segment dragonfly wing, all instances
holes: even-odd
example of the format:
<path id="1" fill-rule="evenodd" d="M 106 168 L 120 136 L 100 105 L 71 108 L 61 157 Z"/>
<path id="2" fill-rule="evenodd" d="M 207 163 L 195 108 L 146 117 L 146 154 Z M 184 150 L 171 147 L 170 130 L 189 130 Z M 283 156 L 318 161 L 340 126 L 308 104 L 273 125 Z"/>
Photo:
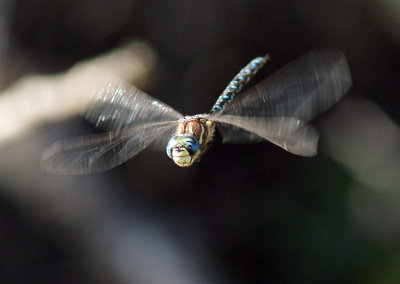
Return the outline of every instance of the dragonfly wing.
<path id="1" fill-rule="evenodd" d="M 303 121 L 293 117 L 252 117 L 229 115 L 220 115 L 210 115 L 209 118 L 210 119 L 223 124 L 227 124 L 242 129 L 241 132 L 230 131 L 226 132 L 227 136 L 222 133 L 223 142 L 243 142 L 243 139 L 249 139 L 257 143 L 261 138 L 269 141 L 279 146 L 292 153 L 303 156 L 311 156 L 315 155 L 317 151 L 318 133 L 310 126 Z M 242 136 L 244 130 L 247 136 Z"/>
<path id="2" fill-rule="evenodd" d="M 41 166 L 44 171 L 54 174 L 62 174 L 67 175 L 92 173 L 99 172 L 113 168 L 123 163 L 137 154 L 144 149 L 157 138 L 157 136 L 167 131 L 176 126 L 176 121 L 149 124 L 128 129 L 121 132 L 110 132 L 89 136 L 85 136 L 57 142 L 51 145 L 42 152 L 41 159 Z"/>
<path id="3" fill-rule="evenodd" d="M 268 138 L 269 141 L 276 145 L 281 147 L 287 151 L 294 154 L 308 157 L 317 155 L 317 148 L 319 136 L 318 132 L 310 125 L 306 125 L 287 135 L 279 137 L 272 137 Z"/>
<path id="4" fill-rule="evenodd" d="M 257 143 L 265 141 L 265 139 L 259 136 L 254 133 L 247 131 L 242 128 L 237 127 L 226 123 L 217 123 L 217 127 L 222 139 L 222 143 L 241 144 Z"/>
<path id="5" fill-rule="evenodd" d="M 253 117 L 293 117 L 307 122 L 317 115 L 326 110 L 339 100 L 348 90 L 351 85 L 351 77 L 345 56 L 341 51 L 333 49 L 313 50 L 285 66 L 252 88 L 238 96 L 231 102 L 227 104 L 225 108 L 221 113 L 224 114 L 239 115 Z"/>
<path id="6" fill-rule="evenodd" d="M 169 106 L 145 93 L 137 88 L 122 81 L 111 80 L 94 95 L 92 104 L 86 113 L 85 118 L 97 127 L 104 130 L 120 131 L 124 128 L 147 123 L 176 120 L 184 116 Z"/>

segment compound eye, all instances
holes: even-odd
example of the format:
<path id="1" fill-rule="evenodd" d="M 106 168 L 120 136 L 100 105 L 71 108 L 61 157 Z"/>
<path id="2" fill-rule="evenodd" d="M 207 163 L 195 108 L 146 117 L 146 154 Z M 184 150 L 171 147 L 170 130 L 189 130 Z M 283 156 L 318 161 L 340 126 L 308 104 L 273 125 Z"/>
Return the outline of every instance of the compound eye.
<path id="1" fill-rule="evenodd" d="M 166 152 L 169 157 L 172 158 L 172 147 L 170 147 L 169 143 L 166 149 Z"/>
<path id="2" fill-rule="evenodd" d="M 178 143 L 177 138 L 176 136 L 172 136 L 168 143 L 168 144 L 166 148 L 166 152 L 169 157 L 172 158 L 172 151 L 173 149 L 177 144 Z"/>
<path id="3" fill-rule="evenodd" d="M 192 138 L 193 139 L 187 140 L 184 146 L 191 156 L 195 155 L 199 150 L 199 146 L 196 140 Z"/>

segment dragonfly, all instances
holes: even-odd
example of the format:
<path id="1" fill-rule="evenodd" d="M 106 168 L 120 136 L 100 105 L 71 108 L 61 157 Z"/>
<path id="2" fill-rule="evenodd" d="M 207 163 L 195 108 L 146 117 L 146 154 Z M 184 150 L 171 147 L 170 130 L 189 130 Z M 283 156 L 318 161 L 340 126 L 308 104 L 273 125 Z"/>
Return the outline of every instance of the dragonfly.
<path id="1" fill-rule="evenodd" d="M 49 146 L 41 153 L 41 166 L 44 171 L 55 174 L 84 174 L 100 172 L 119 166 L 151 145 L 166 145 L 166 153 L 178 166 L 189 167 L 203 156 L 212 144 L 214 134 L 218 131 L 222 139 L 222 143 L 250 143 L 269 141 L 291 153 L 303 156 L 312 156 L 317 154 L 318 133 L 308 122 L 335 104 L 351 88 L 351 76 L 344 52 L 334 49 L 322 49 L 311 51 L 289 63 L 246 91 L 240 92 L 269 59 L 268 55 L 251 60 L 231 81 L 208 113 L 185 116 L 171 107 L 133 86 L 121 81 L 108 81 L 95 95 L 92 103 L 86 112 L 85 118 L 104 132 L 60 141 Z"/>

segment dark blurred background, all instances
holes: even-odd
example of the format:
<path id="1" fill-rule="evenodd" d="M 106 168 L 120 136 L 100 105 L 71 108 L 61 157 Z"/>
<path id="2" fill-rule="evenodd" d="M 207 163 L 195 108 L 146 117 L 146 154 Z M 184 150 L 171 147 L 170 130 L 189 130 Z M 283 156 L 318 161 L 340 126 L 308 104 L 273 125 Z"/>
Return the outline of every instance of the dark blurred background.
<path id="1" fill-rule="evenodd" d="M 290 61 L 312 49 L 326 47 L 340 48 L 347 56 L 354 85 L 343 101 L 313 122 L 321 132 L 319 156 L 311 158 L 297 157 L 269 143 L 246 145 L 226 145 L 215 143 L 201 162 L 190 168 L 179 168 L 163 153 L 146 150 L 122 166 L 102 174 L 73 177 L 52 176 L 39 171 L 39 154 L 45 146 L 59 139 L 92 133 L 94 129 L 77 115 L 53 122 L 38 123 L 28 132 L 0 146 L 0 283 L 400 283 L 400 80 L 400 2 L 396 0 L 342 0 L 324 1 L 310 0 L 232 1 L 72 0 L 0 0 L 0 66 L 2 89 L 6 89 L 19 79 L 32 74 L 52 75 L 67 70 L 79 61 L 102 54 L 133 40 L 142 42 L 152 50 L 157 59 L 141 88 L 185 114 L 206 113 L 231 78 L 252 58 L 269 53 L 272 59 L 254 79 L 256 83 Z M 2 126 L 10 122 L 2 115 Z"/>

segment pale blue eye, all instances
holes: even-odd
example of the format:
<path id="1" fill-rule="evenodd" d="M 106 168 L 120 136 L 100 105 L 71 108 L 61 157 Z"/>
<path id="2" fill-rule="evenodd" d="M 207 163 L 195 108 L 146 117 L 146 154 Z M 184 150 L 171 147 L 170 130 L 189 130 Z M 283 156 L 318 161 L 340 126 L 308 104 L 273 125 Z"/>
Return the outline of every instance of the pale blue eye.
<path id="1" fill-rule="evenodd" d="M 178 136 L 172 136 L 169 141 L 166 148 L 167 155 L 171 158 L 172 158 L 172 150 L 178 143 Z"/>
<path id="2" fill-rule="evenodd" d="M 199 144 L 195 138 L 191 136 L 188 137 L 190 138 L 186 140 L 182 145 L 182 146 L 186 148 L 191 156 L 196 154 L 199 150 L 200 148 Z"/>
<path id="3" fill-rule="evenodd" d="M 182 147 L 186 149 L 189 153 L 192 156 L 196 154 L 200 149 L 199 143 L 197 141 L 192 135 L 184 134 L 186 135 L 180 135 L 172 136 L 170 139 L 166 148 L 167 155 L 172 158 L 172 152 L 175 147 Z"/>

